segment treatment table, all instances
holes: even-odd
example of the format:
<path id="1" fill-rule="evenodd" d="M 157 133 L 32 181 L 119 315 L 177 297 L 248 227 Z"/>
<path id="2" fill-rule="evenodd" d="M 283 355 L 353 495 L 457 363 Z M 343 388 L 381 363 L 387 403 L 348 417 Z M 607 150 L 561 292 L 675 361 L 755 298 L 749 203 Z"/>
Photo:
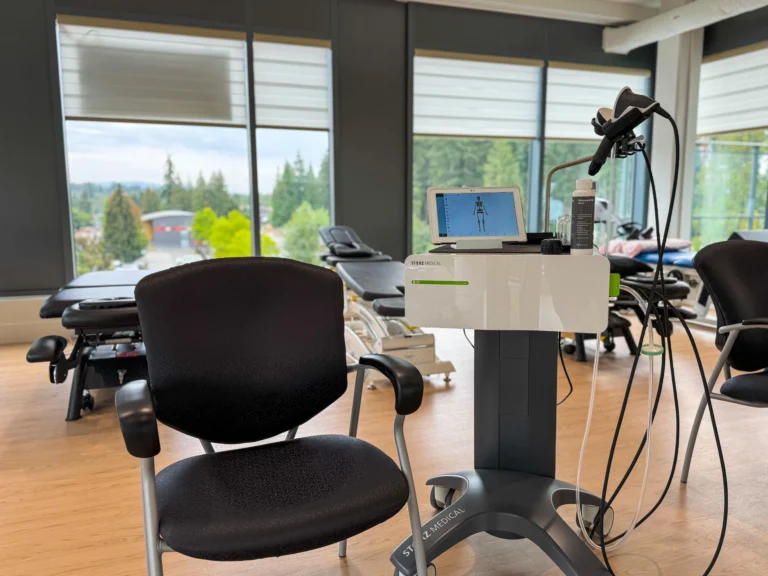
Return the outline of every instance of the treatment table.
<path id="1" fill-rule="evenodd" d="M 64 327 L 74 332 L 76 339 L 67 356 L 67 339 L 60 336 L 45 336 L 34 342 L 27 353 L 28 362 L 48 362 L 50 383 L 59 384 L 64 383 L 70 370 L 73 374 L 66 420 L 73 421 L 81 418 L 81 409 L 94 409 L 94 400 L 89 390 L 116 387 L 133 380 L 148 378 L 146 359 L 137 309 L 133 298 L 135 285 L 150 272 L 135 270 L 89 272 L 73 280 L 47 299 L 40 311 L 41 318 L 60 318 Z"/>

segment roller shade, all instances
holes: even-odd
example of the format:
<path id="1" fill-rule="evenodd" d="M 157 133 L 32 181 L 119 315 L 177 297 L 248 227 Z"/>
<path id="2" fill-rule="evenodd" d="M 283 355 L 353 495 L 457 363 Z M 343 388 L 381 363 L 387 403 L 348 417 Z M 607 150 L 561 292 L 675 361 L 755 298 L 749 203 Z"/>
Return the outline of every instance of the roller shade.
<path id="1" fill-rule="evenodd" d="M 256 120 L 258 126 L 330 130 L 331 122 L 331 50 L 326 47 L 255 41 L 254 46 L 254 64 Z"/>
<path id="2" fill-rule="evenodd" d="M 59 24 L 61 71 L 61 82 L 66 118 L 192 123 L 246 126 L 246 84 L 244 42 L 237 40 L 91 26 Z"/>
<path id="3" fill-rule="evenodd" d="M 537 134 L 538 105 L 541 70 L 540 66 L 423 56 L 417 55 L 414 60 L 413 130 L 415 134 L 487 137 L 504 137 L 535 138 Z"/>
<path id="4" fill-rule="evenodd" d="M 768 48 L 701 64 L 697 133 L 701 135 L 768 127 Z"/>
<path id="5" fill-rule="evenodd" d="M 598 139 L 593 130 L 590 123 L 597 110 L 602 107 L 612 108 L 619 91 L 626 86 L 639 93 L 648 94 L 650 82 L 650 73 L 639 74 L 581 69 L 562 68 L 552 65 L 548 70 L 545 134 L 546 138 L 587 140 Z"/>

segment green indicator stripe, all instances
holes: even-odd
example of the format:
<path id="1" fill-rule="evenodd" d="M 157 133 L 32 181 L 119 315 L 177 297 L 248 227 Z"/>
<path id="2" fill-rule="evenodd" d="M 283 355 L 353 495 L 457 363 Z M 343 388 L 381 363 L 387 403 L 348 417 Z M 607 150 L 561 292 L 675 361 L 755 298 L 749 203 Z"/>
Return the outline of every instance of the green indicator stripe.
<path id="1" fill-rule="evenodd" d="M 470 283 L 467 281 L 460 281 L 426 280 L 412 280 L 412 284 L 423 285 L 440 285 L 461 286 L 465 286 Z"/>

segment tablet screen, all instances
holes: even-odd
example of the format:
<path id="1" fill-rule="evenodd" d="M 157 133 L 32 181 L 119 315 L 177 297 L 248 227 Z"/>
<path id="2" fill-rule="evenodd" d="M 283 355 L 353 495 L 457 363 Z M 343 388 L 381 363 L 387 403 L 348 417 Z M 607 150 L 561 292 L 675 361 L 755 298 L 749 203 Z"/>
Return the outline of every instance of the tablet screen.
<path id="1" fill-rule="evenodd" d="M 441 238 L 476 237 L 513 237 L 519 235 L 514 193 L 510 191 L 498 192 L 454 193 L 439 193 L 435 195 L 437 212 L 438 234 Z"/>

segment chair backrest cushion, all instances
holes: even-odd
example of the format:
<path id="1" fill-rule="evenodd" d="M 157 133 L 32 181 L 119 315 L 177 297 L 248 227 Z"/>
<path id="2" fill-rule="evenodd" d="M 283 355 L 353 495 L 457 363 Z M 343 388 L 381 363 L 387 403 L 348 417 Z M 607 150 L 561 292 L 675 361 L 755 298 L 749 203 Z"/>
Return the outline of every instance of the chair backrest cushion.
<path id="1" fill-rule="evenodd" d="M 745 320 L 768 317 L 768 293 L 765 288 L 768 283 L 768 243 L 743 240 L 731 240 L 708 245 L 699 251 L 694 258 L 694 266 L 712 299 L 717 314 L 718 328 L 727 325 L 740 323 Z M 740 333 L 728 358 L 729 365 L 738 370 L 755 371 L 768 366 L 768 330 L 755 329 Z M 724 346 L 727 335 L 717 333 L 716 344 L 719 350 Z"/>
<path id="2" fill-rule="evenodd" d="M 158 420 L 191 436 L 215 442 L 228 443 L 254 442 L 280 434 L 309 420 L 344 394 L 347 387 L 343 311 L 343 283 L 335 273 L 320 267 L 279 258 L 233 258 L 193 263 L 153 274 L 138 282 L 135 293 L 148 361 L 151 390 Z"/>

